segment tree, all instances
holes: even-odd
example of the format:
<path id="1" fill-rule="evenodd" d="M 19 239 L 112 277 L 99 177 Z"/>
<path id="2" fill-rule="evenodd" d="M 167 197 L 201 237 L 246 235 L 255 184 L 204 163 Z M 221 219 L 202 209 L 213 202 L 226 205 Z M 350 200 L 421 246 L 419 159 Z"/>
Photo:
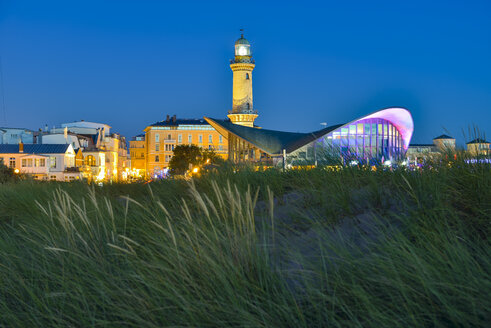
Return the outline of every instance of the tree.
<path id="1" fill-rule="evenodd" d="M 8 167 L 0 163 L 0 183 L 4 183 L 18 180 L 19 176 L 18 174 L 15 174 L 14 169 Z"/>
<path id="2" fill-rule="evenodd" d="M 200 166 L 207 164 L 219 164 L 224 160 L 212 150 L 205 150 L 195 145 L 179 145 L 174 148 L 173 155 L 169 163 L 169 167 L 172 174 L 184 174 L 189 168 L 191 163 L 193 167 Z"/>

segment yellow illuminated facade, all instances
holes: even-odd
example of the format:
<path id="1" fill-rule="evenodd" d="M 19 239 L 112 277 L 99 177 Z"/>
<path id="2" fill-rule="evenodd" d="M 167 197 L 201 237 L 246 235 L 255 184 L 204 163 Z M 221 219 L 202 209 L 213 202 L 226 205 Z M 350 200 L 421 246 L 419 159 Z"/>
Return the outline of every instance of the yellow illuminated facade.
<path id="1" fill-rule="evenodd" d="M 146 155 L 145 138 L 145 134 L 141 134 L 132 138 L 129 143 L 131 163 L 131 169 L 129 172 L 130 176 L 137 178 L 145 176 L 146 166 L 146 160 L 145 162 Z"/>
<path id="2" fill-rule="evenodd" d="M 228 156 L 228 140 L 221 135 L 203 119 L 177 119 L 175 115 L 171 118 L 168 115 L 166 120 L 155 123 L 145 128 L 144 146 L 140 149 L 141 144 L 133 143 L 134 148 L 130 145 L 130 151 L 132 158 L 132 168 L 142 168 L 141 161 L 133 161 L 133 155 L 141 154 L 143 148 L 144 154 L 143 163 L 144 161 L 145 175 L 148 177 L 162 176 L 169 167 L 169 163 L 173 155 L 173 151 L 177 145 L 195 145 L 205 149 L 212 150 L 226 160 Z"/>
<path id="3" fill-rule="evenodd" d="M 236 41 L 235 46 L 235 56 L 230 65 L 233 72 L 233 103 L 232 110 L 229 112 L 228 117 L 232 123 L 245 126 L 252 127 L 254 126 L 254 121 L 257 117 L 257 111 L 254 110 L 253 105 L 252 72 L 255 66 L 250 47 L 250 43 L 241 34 L 241 38 Z"/>

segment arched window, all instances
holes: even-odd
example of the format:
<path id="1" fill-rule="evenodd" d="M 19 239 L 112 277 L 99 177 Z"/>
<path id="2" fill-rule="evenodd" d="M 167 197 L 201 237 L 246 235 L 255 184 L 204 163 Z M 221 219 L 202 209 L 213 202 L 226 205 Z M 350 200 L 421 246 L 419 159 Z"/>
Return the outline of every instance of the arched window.
<path id="1" fill-rule="evenodd" d="M 157 156 L 159 155 L 155 156 L 155 162 L 159 162 L 159 156 Z"/>
<path id="2" fill-rule="evenodd" d="M 249 80 L 250 79 L 249 74 L 250 73 L 246 73 L 246 79 Z"/>
<path id="3" fill-rule="evenodd" d="M 89 155 L 85 157 L 85 165 L 90 166 L 96 166 L 96 161 L 94 156 L 93 155 Z"/>

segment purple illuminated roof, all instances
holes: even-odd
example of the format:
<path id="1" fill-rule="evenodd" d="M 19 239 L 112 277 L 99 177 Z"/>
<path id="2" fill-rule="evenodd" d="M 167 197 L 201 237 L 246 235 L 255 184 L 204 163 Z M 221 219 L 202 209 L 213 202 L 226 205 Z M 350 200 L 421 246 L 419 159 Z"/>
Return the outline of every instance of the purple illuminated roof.
<path id="1" fill-rule="evenodd" d="M 404 149 L 407 150 L 413 133 L 414 127 L 414 123 L 412 117 L 410 113 L 407 109 L 398 107 L 393 107 L 380 110 L 366 116 L 357 119 L 345 125 L 350 124 L 354 122 L 366 119 L 377 118 L 384 119 L 390 122 L 397 128 L 401 135 L 404 142 Z"/>

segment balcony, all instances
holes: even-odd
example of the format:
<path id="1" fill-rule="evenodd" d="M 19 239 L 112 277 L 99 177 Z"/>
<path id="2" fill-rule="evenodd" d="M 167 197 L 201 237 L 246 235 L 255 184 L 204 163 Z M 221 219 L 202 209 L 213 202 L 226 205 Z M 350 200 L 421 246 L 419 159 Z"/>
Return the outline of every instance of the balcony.
<path id="1" fill-rule="evenodd" d="M 176 143 L 176 139 L 164 139 L 164 143 Z"/>

